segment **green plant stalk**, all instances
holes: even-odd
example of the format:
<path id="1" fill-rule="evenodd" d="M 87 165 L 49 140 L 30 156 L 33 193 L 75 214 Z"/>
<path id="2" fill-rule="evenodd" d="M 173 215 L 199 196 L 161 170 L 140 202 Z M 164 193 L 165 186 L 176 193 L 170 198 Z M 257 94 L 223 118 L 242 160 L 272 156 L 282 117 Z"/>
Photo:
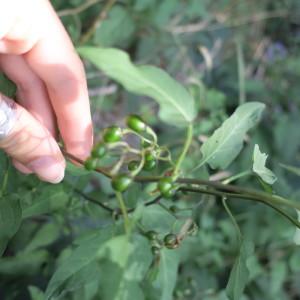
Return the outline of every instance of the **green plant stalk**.
<path id="1" fill-rule="evenodd" d="M 147 126 L 146 129 L 146 133 L 147 133 L 153 137 L 154 143 L 156 146 L 157 144 L 157 136 L 155 132 L 153 131 L 151 127 Z"/>
<path id="2" fill-rule="evenodd" d="M 130 223 L 128 215 L 127 210 L 122 194 L 120 192 L 116 192 L 116 197 L 118 201 L 119 205 L 120 208 L 124 219 L 124 227 L 126 235 L 129 236 L 130 232 Z"/>
<path id="3" fill-rule="evenodd" d="M 237 55 L 238 71 L 239 91 L 239 105 L 241 105 L 246 102 L 245 83 L 245 71 L 244 56 L 242 46 L 242 42 L 240 37 L 237 37 L 235 40 Z"/>
<path id="4" fill-rule="evenodd" d="M 95 19 L 90 27 L 82 36 L 80 40 L 80 44 L 82 45 L 86 43 L 92 36 L 96 30 L 96 29 L 100 27 L 102 23 L 105 19 L 112 8 L 116 1 L 117 0 L 108 0 L 99 14 Z"/>
<path id="5" fill-rule="evenodd" d="M 244 171 L 234 175 L 227 178 L 222 181 L 223 184 L 229 184 L 231 182 L 243 177 L 248 176 L 253 174 L 254 173 L 250 170 L 245 170 L 247 171 Z"/>
<path id="6" fill-rule="evenodd" d="M 272 208 L 289 220 L 290 222 L 300 229 L 300 222 L 299 222 L 288 214 L 281 208 L 272 203 L 253 196 L 241 194 L 229 193 L 214 190 L 202 189 L 201 188 L 181 187 L 180 190 L 190 192 L 200 193 L 205 194 L 218 196 L 223 197 L 232 198 L 236 198 L 246 200 L 250 200 L 262 203 Z"/>
<path id="7" fill-rule="evenodd" d="M 131 147 L 125 142 L 121 142 L 123 141 L 119 142 L 116 142 L 111 144 L 107 144 L 107 149 L 111 150 L 114 149 L 119 148 L 117 147 L 125 149 L 129 152 L 139 155 L 140 154 L 140 150 L 135 149 Z"/>
<path id="8" fill-rule="evenodd" d="M 192 142 L 193 134 L 193 125 L 191 124 L 190 123 L 187 130 L 187 134 L 183 149 L 180 155 L 175 164 L 174 173 L 176 180 L 180 172 L 180 167 L 186 156 L 190 146 Z"/>
<path id="9" fill-rule="evenodd" d="M 231 211 L 226 202 L 227 198 L 228 197 L 222 197 L 222 203 L 234 226 L 236 230 L 238 241 L 240 245 L 242 241 L 242 234 L 239 226 L 236 220 Z"/>
<path id="10" fill-rule="evenodd" d="M 127 128 L 126 129 L 122 129 L 124 130 L 122 131 L 124 135 L 128 134 L 132 134 L 137 136 L 142 140 L 143 140 L 148 143 L 151 144 L 153 144 L 153 141 L 150 140 L 145 137 L 139 133 Z M 157 143 L 157 141 L 154 141 L 154 145 L 157 146 L 158 146 Z"/>
<path id="11" fill-rule="evenodd" d="M 65 9 L 57 12 L 57 14 L 59 17 L 72 16 L 80 14 L 80 13 L 94 5 L 100 2 L 102 2 L 102 0 L 89 0 L 84 2 L 83 3 L 83 4 L 78 6 L 74 8 L 69 9 Z"/>
<path id="12" fill-rule="evenodd" d="M 119 160 L 112 168 L 110 172 L 110 173 L 111 176 L 115 176 L 119 171 L 123 164 L 125 160 L 125 158 L 124 153 Z"/>
<path id="13" fill-rule="evenodd" d="M 219 182 L 200 179 L 188 178 L 177 178 L 175 182 L 187 185 L 206 186 L 213 188 L 222 196 L 224 192 L 228 192 L 231 197 L 234 195 L 240 195 L 235 198 L 242 197 L 254 200 L 261 202 L 268 202 L 274 204 L 286 206 L 295 209 L 300 210 L 300 203 L 278 196 L 274 195 L 270 195 L 264 192 L 260 192 L 252 189 L 235 186 L 228 184 L 223 184 Z M 148 182 L 158 182 L 161 178 L 161 176 L 138 176 L 134 178 L 135 182 L 147 183 Z M 80 164 L 84 164 L 84 161 L 68 153 L 64 149 L 62 151 L 65 155 L 72 160 Z M 111 178 L 110 174 L 106 169 L 102 168 L 97 168 L 95 171 L 102 174 L 107 177 Z"/>
<path id="14" fill-rule="evenodd" d="M 143 168 L 145 161 L 145 155 L 144 151 L 142 151 L 141 156 L 141 160 L 138 167 L 135 171 L 131 172 L 132 176 L 135 177 Z"/>

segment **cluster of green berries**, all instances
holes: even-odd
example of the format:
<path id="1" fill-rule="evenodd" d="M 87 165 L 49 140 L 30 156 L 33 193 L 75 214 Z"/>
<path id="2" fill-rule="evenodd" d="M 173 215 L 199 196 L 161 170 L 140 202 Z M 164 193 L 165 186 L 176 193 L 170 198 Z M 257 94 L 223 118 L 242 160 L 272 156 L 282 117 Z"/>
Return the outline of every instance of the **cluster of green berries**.
<path id="1" fill-rule="evenodd" d="M 95 170 L 99 164 L 99 161 L 106 155 L 111 144 L 119 142 L 122 140 L 124 134 L 124 130 L 117 126 L 110 126 L 103 130 L 102 141 L 95 145 L 91 153 L 91 155 L 85 162 L 85 168 L 88 170 Z M 141 167 L 141 161 L 137 160 L 132 160 L 127 164 L 128 172 L 126 173 L 121 173 L 113 176 L 111 184 L 113 189 L 119 192 L 125 192 L 134 179 L 134 175 Z M 157 165 L 157 154 L 155 148 L 150 144 L 148 140 L 142 139 L 143 155 L 143 161 L 142 170 L 147 171 L 153 170 Z M 150 127 L 137 115 L 129 115 L 126 120 L 126 127 L 140 135 L 148 132 Z M 160 180 L 157 185 L 157 189 L 164 198 L 171 198 L 176 193 L 176 186 L 171 177 L 167 177 Z"/>
<path id="2" fill-rule="evenodd" d="M 160 180 L 157 185 L 157 187 L 161 194 L 164 198 L 171 198 L 175 195 L 177 187 L 176 186 L 172 177 L 167 177 L 160 179 Z"/>
<path id="3" fill-rule="evenodd" d="M 151 230 L 147 232 L 146 231 L 145 235 L 148 239 L 150 242 L 152 246 L 151 248 L 152 254 L 156 256 L 159 255 L 161 247 L 165 247 L 169 249 L 176 249 L 179 245 L 179 241 L 176 235 L 172 233 L 168 233 L 168 234 L 164 236 L 163 240 L 160 240 L 159 237 L 158 233 L 155 231 Z"/>
<path id="4" fill-rule="evenodd" d="M 99 161 L 107 154 L 109 145 L 121 141 L 123 137 L 124 133 L 121 127 L 117 126 L 112 126 L 105 128 L 102 137 L 102 141 L 95 145 L 91 153 L 91 156 L 86 160 L 84 165 L 87 170 L 91 171 L 96 169 L 99 164 Z M 138 169 L 140 165 L 140 161 L 134 160 L 128 163 L 128 169 L 129 173 L 124 173 L 116 175 L 112 179 L 112 188 L 117 191 L 124 192 L 129 186 L 133 182 L 133 177 L 131 173 Z M 126 120 L 126 124 L 129 129 L 139 134 L 145 133 L 149 127 L 146 124 L 139 116 L 135 115 L 129 115 Z M 155 154 L 150 150 L 145 152 L 144 157 L 144 163 L 142 169 L 146 171 L 150 171 L 154 169 L 157 164 Z M 143 139 L 142 146 L 146 147 L 150 147 L 152 144 L 146 143 Z"/>

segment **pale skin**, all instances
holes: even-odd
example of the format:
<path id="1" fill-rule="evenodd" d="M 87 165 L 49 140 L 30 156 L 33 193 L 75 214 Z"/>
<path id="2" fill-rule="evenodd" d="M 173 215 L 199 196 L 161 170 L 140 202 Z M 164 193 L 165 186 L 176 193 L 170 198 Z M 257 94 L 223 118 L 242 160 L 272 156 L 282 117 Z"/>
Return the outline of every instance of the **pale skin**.
<path id="1" fill-rule="evenodd" d="M 0 146 L 12 159 L 14 166 L 23 173 L 35 173 L 40 179 L 53 183 L 58 183 L 64 178 L 65 160 L 57 143 L 57 138 L 59 133 L 68 152 L 82 159 L 87 157 L 91 149 L 93 141 L 92 127 L 90 109 L 85 75 L 82 63 L 76 53 L 68 35 L 48 0 L 0 0 L 0 70 L 8 76 L 17 86 L 17 103 L 14 107 L 17 115 L 17 120 L 7 137 L 0 141 Z M 1 97 L 1 101 L 11 101 Z"/>

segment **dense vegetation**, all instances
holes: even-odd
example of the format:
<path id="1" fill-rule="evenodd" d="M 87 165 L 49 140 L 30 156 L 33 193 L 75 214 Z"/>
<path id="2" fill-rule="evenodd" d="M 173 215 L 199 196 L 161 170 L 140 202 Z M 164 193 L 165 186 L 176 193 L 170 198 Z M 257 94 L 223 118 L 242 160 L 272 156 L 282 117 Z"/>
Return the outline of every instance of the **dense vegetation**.
<path id="1" fill-rule="evenodd" d="M 297 211 L 300 207 L 300 117 L 300 4 L 298 0 L 258 1 L 216 0 L 130 0 L 126 1 L 74 0 L 53 0 L 53 4 L 85 63 L 95 129 L 95 148 L 84 168 L 68 163 L 66 176 L 62 184 L 52 185 L 41 182 L 34 175 L 24 176 L 14 170 L 7 157 L 1 152 L 0 243 L 0 299 L 32 299 L 109 300 L 142 299 L 153 300 L 294 299 L 300 299 L 300 238 Z M 13 97 L 15 88 L 3 75 L 0 80 L 1 91 Z M 138 114 L 141 118 L 134 117 L 129 114 Z M 65 152 L 66 159 L 73 158 Z"/>

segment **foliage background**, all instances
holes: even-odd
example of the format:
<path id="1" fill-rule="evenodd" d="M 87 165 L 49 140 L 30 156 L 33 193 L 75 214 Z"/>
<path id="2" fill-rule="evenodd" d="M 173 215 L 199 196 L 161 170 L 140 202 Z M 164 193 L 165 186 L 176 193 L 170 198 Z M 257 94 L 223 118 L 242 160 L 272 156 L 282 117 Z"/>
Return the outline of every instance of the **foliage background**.
<path id="1" fill-rule="evenodd" d="M 263 151 L 269 154 L 268 164 L 279 178 L 273 189 L 290 198 L 300 200 L 299 179 L 280 167 L 280 163 L 299 167 L 300 125 L 299 111 L 300 105 L 300 28 L 299 24 L 300 4 L 299 0 L 216 0 L 167 0 L 90 1 L 74 0 L 62 1 L 54 0 L 53 4 L 76 46 L 89 44 L 121 48 L 127 51 L 135 63 L 158 65 L 185 85 L 195 97 L 199 112 L 197 117 L 195 143 L 184 167 L 188 168 L 195 165 L 199 159 L 199 145 L 244 101 L 262 101 L 268 106 L 261 124 L 247 137 L 243 151 L 226 172 L 234 174 L 250 168 L 254 144 L 258 143 Z M 97 264 L 90 262 L 59 287 L 60 299 L 205 299 L 226 299 L 225 290 L 229 274 L 237 253 L 237 241 L 234 227 L 219 201 L 201 201 L 192 214 L 199 227 L 197 234 L 186 239 L 178 250 L 163 250 L 163 264 L 154 283 L 143 279 L 152 259 L 149 242 L 141 235 L 137 235 L 128 253 L 134 253 L 127 262 L 122 238 L 111 240 L 98 254 L 100 258 Z M 74 187 L 102 202 L 115 206 L 109 181 L 98 175 L 75 175 L 70 165 L 64 183 L 54 186 L 40 182 L 33 176 L 24 177 L 10 167 L 3 153 L 1 159 L 2 178 L 8 175 L 8 190 L 11 197 L 19 197 L 22 209 L 22 224 L 0 260 L 0 299 L 43 299 L 45 290 L 53 273 L 71 254 L 76 245 L 84 245 L 80 256 L 86 259 L 92 256 L 88 249 L 95 245 L 94 235 L 101 231 L 104 237 L 107 227 L 115 222 L 109 214 L 96 205 L 79 196 Z M 294 240 L 295 228 L 273 211 L 262 205 L 232 200 L 230 205 L 245 237 L 255 242 L 255 252 L 247 261 L 250 279 L 242 299 L 300 299 L 300 252 Z M 125 115 L 131 112 L 139 113 L 157 130 L 161 142 L 172 145 L 175 156 L 184 135 L 179 129 L 162 124 L 157 117 L 157 106 L 152 100 L 129 93 L 86 62 L 86 67 L 96 134 L 103 128 L 114 123 L 122 124 Z M 177 228 L 172 215 L 157 206 L 153 206 L 142 212 L 142 223 L 145 228 L 158 230 L 162 235 Z M 127 194 L 126 199 L 131 206 L 143 200 L 143 195 L 138 187 Z M 222 176 L 222 172 L 202 168 L 197 177 Z M 238 184 L 259 188 L 257 180 L 246 177 L 239 180 Z M 107 18 L 93 25 L 102 10 L 107 8 Z M 176 205 L 182 208 L 190 207 L 189 203 L 178 199 Z M 10 93 L 10 87 L 2 82 L 1 90 Z M 191 216 L 191 210 L 183 210 L 179 216 Z M 200 199 L 194 199 L 190 202 L 197 203 Z M 121 296 L 114 294 L 117 289 Z M 119 231 L 117 224 L 113 230 Z"/>

